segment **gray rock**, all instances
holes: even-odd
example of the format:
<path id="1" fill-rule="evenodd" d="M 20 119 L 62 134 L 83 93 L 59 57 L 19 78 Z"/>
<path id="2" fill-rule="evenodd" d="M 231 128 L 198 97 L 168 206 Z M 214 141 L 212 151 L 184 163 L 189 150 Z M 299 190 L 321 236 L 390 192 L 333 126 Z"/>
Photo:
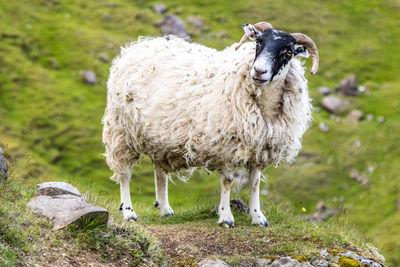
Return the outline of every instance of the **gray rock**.
<path id="1" fill-rule="evenodd" d="M 358 122 L 359 121 L 363 118 L 364 115 L 362 111 L 358 110 L 352 110 L 352 112 L 351 110 L 347 116 L 347 120 L 348 119 L 352 121 Z"/>
<path id="2" fill-rule="evenodd" d="M 377 118 L 378 123 L 383 123 L 385 120 L 385 118 L 381 116 Z"/>
<path id="3" fill-rule="evenodd" d="M 49 63 L 50 61 L 50 66 L 54 69 L 58 69 L 59 67 L 59 63 L 54 59 L 50 59 Z"/>
<path id="4" fill-rule="evenodd" d="M 313 259 L 311 262 L 311 265 L 315 267 L 329 267 L 329 262 L 327 260 L 321 259 L 315 258 L 317 259 Z"/>
<path id="5" fill-rule="evenodd" d="M 0 146 L 0 182 L 3 178 L 5 181 L 8 177 L 8 168 L 7 161 L 4 155 L 2 148 Z"/>
<path id="6" fill-rule="evenodd" d="M 101 54 L 99 57 L 99 60 L 105 63 L 109 63 L 110 61 L 109 57 L 105 54 Z"/>
<path id="7" fill-rule="evenodd" d="M 201 267 L 229 267 L 230 265 L 221 260 L 212 260 L 206 259 L 196 264 L 196 266 Z"/>
<path id="8" fill-rule="evenodd" d="M 339 84 L 336 88 L 336 92 L 339 93 L 349 96 L 359 96 L 358 84 L 356 80 L 356 78 L 354 74 L 352 74 L 347 77 L 341 80 Z"/>
<path id="9" fill-rule="evenodd" d="M 37 196 L 41 195 L 54 196 L 58 195 L 69 194 L 77 196 L 81 196 L 81 194 L 78 189 L 72 186 L 71 184 L 63 182 L 45 182 L 47 183 L 38 184 L 37 186 L 37 190 L 35 191 L 35 195 Z"/>
<path id="10" fill-rule="evenodd" d="M 328 260 L 331 258 L 331 254 L 327 251 L 325 250 L 321 250 L 320 252 L 320 256 L 325 259 L 329 259 Z"/>
<path id="11" fill-rule="evenodd" d="M 320 94 L 326 96 L 332 94 L 332 92 L 330 88 L 326 87 L 319 87 L 317 90 Z"/>
<path id="12" fill-rule="evenodd" d="M 167 6 L 164 4 L 155 4 L 154 6 L 153 4 L 153 9 L 156 13 L 161 14 L 165 13 L 167 10 Z"/>
<path id="13" fill-rule="evenodd" d="M 97 78 L 95 73 L 91 70 L 86 70 L 82 72 L 82 78 L 83 82 L 87 83 L 88 84 L 93 85 L 97 84 Z"/>
<path id="14" fill-rule="evenodd" d="M 76 188 L 69 184 L 60 182 L 51 182 L 38 185 L 38 188 L 34 197 L 30 201 L 28 205 L 32 211 L 54 220 L 53 230 L 61 229 L 69 225 L 74 224 L 79 227 L 82 223 L 89 221 L 98 220 L 99 223 L 107 223 L 109 214 L 107 210 L 101 207 L 95 206 L 86 202 L 84 198 Z"/>
<path id="15" fill-rule="evenodd" d="M 329 131 L 329 127 L 326 123 L 322 122 L 319 124 L 320 131 L 321 130 L 323 132 L 328 132 Z"/>
<path id="16" fill-rule="evenodd" d="M 281 258 L 276 260 L 271 264 L 269 265 L 272 267 L 295 267 L 302 266 L 298 260 L 297 259 L 293 259 L 290 257 L 283 257 Z"/>
<path id="17" fill-rule="evenodd" d="M 320 200 L 317 204 L 316 207 L 316 211 L 312 216 L 312 221 L 315 223 L 320 223 L 339 213 L 341 209 L 337 208 L 328 208 L 324 201 Z M 329 258 L 324 257 L 324 258 L 329 259 Z"/>
<path id="18" fill-rule="evenodd" d="M 166 15 L 164 19 L 160 22 L 156 23 L 156 26 L 160 27 L 164 35 L 174 35 L 181 38 L 185 38 L 186 40 L 190 40 L 190 38 L 186 30 L 186 26 L 185 24 L 181 19 L 174 15 Z"/>
<path id="19" fill-rule="evenodd" d="M 337 97 L 330 95 L 332 96 L 327 96 L 322 99 L 322 107 L 326 110 L 331 113 L 337 114 L 343 111 L 348 104 L 348 102 Z"/>
<path id="20" fill-rule="evenodd" d="M 204 23 L 205 22 L 201 19 L 193 16 L 189 16 L 188 19 L 188 21 L 192 24 L 193 28 L 198 29 L 203 29 Z"/>
<path id="21" fill-rule="evenodd" d="M 366 116 L 366 120 L 368 121 L 372 121 L 374 117 L 374 115 L 373 114 L 369 114 Z"/>
<path id="22" fill-rule="evenodd" d="M 270 259 L 257 259 L 256 262 L 256 266 L 259 267 L 267 267 L 271 265 L 269 264 L 273 261 Z"/>
<path id="23" fill-rule="evenodd" d="M 370 185 L 370 180 L 362 174 L 357 170 L 356 169 L 352 169 L 350 175 L 351 178 L 362 185 L 364 188 L 368 188 Z"/>
<path id="24" fill-rule="evenodd" d="M 247 213 L 245 214 L 249 213 L 249 209 L 248 205 L 247 205 L 240 199 L 231 199 L 230 204 L 232 209 L 242 212 Z"/>

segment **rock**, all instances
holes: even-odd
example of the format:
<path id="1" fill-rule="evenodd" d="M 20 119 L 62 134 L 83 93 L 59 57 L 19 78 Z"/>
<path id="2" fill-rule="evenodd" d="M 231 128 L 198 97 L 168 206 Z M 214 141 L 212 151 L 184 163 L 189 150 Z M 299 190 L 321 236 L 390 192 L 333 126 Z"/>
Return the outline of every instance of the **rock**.
<path id="1" fill-rule="evenodd" d="M 35 192 L 35 196 L 45 195 L 48 196 L 53 196 L 65 194 L 69 194 L 77 196 L 81 196 L 81 194 L 78 189 L 72 186 L 71 184 L 63 182 L 45 182 L 47 183 L 38 184 L 37 187 L 38 187 Z"/>
<path id="2" fill-rule="evenodd" d="M 6 180 L 8 177 L 8 168 L 7 161 L 4 155 L 2 148 L 0 146 L 0 181 L 2 180 Z"/>
<path id="3" fill-rule="evenodd" d="M 366 92 L 367 90 L 368 89 L 364 86 L 359 86 L 358 89 L 359 92 L 362 93 Z"/>
<path id="4" fill-rule="evenodd" d="M 230 34 L 228 32 L 224 31 L 219 31 L 221 32 L 217 32 L 216 35 L 218 38 L 226 38 L 230 37 Z"/>
<path id="5" fill-rule="evenodd" d="M 83 82 L 84 82 L 91 85 L 95 85 L 97 82 L 97 78 L 95 73 L 91 70 L 86 70 L 82 72 L 82 78 Z"/>
<path id="6" fill-rule="evenodd" d="M 196 266 L 201 267 L 229 267 L 230 265 L 221 260 L 212 260 L 206 259 L 196 264 Z"/>
<path id="7" fill-rule="evenodd" d="M 311 266 L 310 264 L 306 265 L 300 264 L 300 263 L 297 259 L 293 259 L 290 257 L 283 257 L 281 258 L 276 260 L 271 264 L 268 266 L 275 267 L 295 267 L 302 266 L 306 267 L 307 266 Z M 307 264 L 306 262 L 305 264 Z"/>
<path id="8" fill-rule="evenodd" d="M 320 131 L 321 130 L 323 132 L 328 132 L 329 131 L 329 127 L 326 123 L 322 122 L 319 124 Z"/>
<path id="9" fill-rule="evenodd" d="M 380 117 L 377 118 L 378 123 L 383 123 L 385 120 L 385 118 L 380 116 Z"/>
<path id="10" fill-rule="evenodd" d="M 320 94 L 326 96 L 332 94 L 332 92 L 330 88 L 326 87 L 319 87 L 317 90 Z"/>
<path id="11" fill-rule="evenodd" d="M 317 204 L 316 207 L 316 211 L 312 216 L 312 221 L 315 223 L 320 223 L 337 214 L 341 210 L 338 208 L 328 208 L 324 201 L 320 200 Z"/>
<path id="12" fill-rule="evenodd" d="M 329 264 L 327 260 L 325 260 L 316 258 L 311 261 L 311 265 L 315 267 L 329 267 Z"/>
<path id="13" fill-rule="evenodd" d="M 354 143 L 354 146 L 358 148 L 361 147 L 361 141 L 360 140 L 356 140 Z"/>
<path id="14" fill-rule="evenodd" d="M 242 212 L 246 213 L 247 214 L 249 213 L 249 209 L 248 205 L 247 205 L 240 199 L 231 199 L 230 204 L 232 209 Z"/>
<path id="15" fill-rule="evenodd" d="M 363 174 L 360 174 L 358 170 L 354 169 L 353 169 L 350 174 L 350 177 L 354 180 L 362 185 L 363 187 L 368 188 L 370 184 L 370 180 L 362 175 Z"/>
<path id="16" fill-rule="evenodd" d="M 347 120 L 348 119 L 352 121 L 358 122 L 359 121 L 363 118 L 364 115 L 362 111 L 358 110 L 352 110 L 352 112 L 351 110 L 347 116 Z"/>
<path id="17" fill-rule="evenodd" d="M 110 61 L 109 57 L 105 54 L 101 54 L 99 57 L 99 60 L 105 63 L 109 63 Z"/>
<path id="18" fill-rule="evenodd" d="M 54 69 L 58 69 L 59 67 L 59 63 L 54 59 L 50 59 L 49 64 L 50 62 L 50 66 Z"/>
<path id="19" fill-rule="evenodd" d="M 374 117 L 372 114 L 368 114 L 366 117 L 367 122 L 368 121 L 372 121 Z"/>
<path id="20" fill-rule="evenodd" d="M 320 252 L 320 256 L 325 259 L 329 260 L 331 258 L 331 254 L 326 250 L 321 250 Z"/>
<path id="21" fill-rule="evenodd" d="M 153 9 L 156 13 L 161 14 L 165 13 L 167 10 L 167 6 L 164 4 L 155 4 L 154 6 L 153 4 Z"/>
<path id="22" fill-rule="evenodd" d="M 326 110 L 331 113 L 337 114 L 343 111 L 348 103 L 348 102 L 337 97 L 330 95 L 332 96 L 327 96 L 322 99 L 322 107 Z"/>
<path id="23" fill-rule="evenodd" d="M 244 188 L 247 186 L 248 186 L 249 180 L 247 176 L 248 176 L 248 172 L 244 169 L 240 170 L 233 173 L 233 188 L 236 193 L 238 193 Z"/>
<path id="24" fill-rule="evenodd" d="M 352 74 L 347 77 L 341 80 L 339 84 L 335 89 L 337 93 L 340 93 L 349 96 L 359 96 L 358 84 L 356 80 L 356 78 L 354 74 Z"/>
<path id="25" fill-rule="evenodd" d="M 51 182 L 47 183 L 39 184 L 34 197 L 29 201 L 28 205 L 32 211 L 54 220 L 53 230 L 61 229 L 69 225 L 74 224 L 79 227 L 82 223 L 89 221 L 98 220 L 99 223 L 107 223 L 109 214 L 107 210 L 101 207 L 95 206 L 86 202 L 84 198 L 78 190 L 70 184 L 62 182 Z"/>
<path id="26" fill-rule="evenodd" d="M 203 29 L 204 23 L 205 22 L 201 19 L 193 16 L 189 16 L 188 19 L 188 21 L 192 24 L 193 28 L 198 29 Z"/>
<path id="27" fill-rule="evenodd" d="M 162 21 L 157 23 L 156 22 L 156 26 L 160 27 L 164 35 L 173 35 L 177 36 L 181 38 L 185 38 L 186 40 L 190 41 L 190 37 L 186 31 L 186 26 L 184 22 L 181 19 L 174 15 L 166 15 Z"/>
<path id="28" fill-rule="evenodd" d="M 269 264 L 273 261 L 270 259 L 257 259 L 256 262 L 256 266 L 259 267 L 266 267 L 270 266 Z"/>

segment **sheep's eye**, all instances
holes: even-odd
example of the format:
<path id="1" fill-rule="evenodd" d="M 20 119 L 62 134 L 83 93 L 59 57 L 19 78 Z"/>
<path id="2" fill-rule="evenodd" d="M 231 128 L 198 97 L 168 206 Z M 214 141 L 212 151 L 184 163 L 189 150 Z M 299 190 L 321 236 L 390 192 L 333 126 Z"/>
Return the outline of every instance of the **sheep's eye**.
<path id="1" fill-rule="evenodd" d="M 285 53 L 285 57 L 287 58 L 291 58 L 292 54 L 292 51 L 291 50 L 287 50 Z"/>

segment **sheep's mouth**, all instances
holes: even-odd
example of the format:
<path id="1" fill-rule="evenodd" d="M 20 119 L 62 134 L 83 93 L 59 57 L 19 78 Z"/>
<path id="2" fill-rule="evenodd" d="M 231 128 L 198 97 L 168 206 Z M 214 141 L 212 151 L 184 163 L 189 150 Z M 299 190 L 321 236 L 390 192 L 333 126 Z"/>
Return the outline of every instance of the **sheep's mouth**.
<path id="1" fill-rule="evenodd" d="M 268 80 L 261 79 L 252 77 L 253 81 L 256 85 L 263 85 L 269 82 L 268 81 Z"/>

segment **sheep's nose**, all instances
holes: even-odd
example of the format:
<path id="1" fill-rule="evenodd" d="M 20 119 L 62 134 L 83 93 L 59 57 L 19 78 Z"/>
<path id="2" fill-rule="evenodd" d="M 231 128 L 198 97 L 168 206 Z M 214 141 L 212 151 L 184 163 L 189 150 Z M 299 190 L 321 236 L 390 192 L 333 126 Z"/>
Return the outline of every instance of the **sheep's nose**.
<path id="1" fill-rule="evenodd" d="M 254 71 L 258 74 L 263 74 L 267 73 L 267 70 L 263 70 L 259 69 L 256 67 L 254 67 Z"/>

